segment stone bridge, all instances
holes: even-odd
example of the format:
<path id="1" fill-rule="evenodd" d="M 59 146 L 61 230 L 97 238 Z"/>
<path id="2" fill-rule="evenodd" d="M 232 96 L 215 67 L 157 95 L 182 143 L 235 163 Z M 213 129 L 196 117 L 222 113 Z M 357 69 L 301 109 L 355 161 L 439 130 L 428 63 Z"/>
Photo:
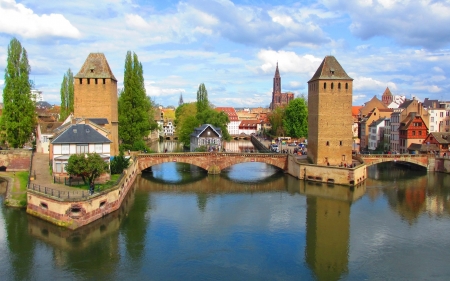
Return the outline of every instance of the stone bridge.
<path id="1" fill-rule="evenodd" d="M 287 170 L 287 160 L 288 156 L 287 154 L 265 153 L 240 153 L 214 152 L 210 153 L 200 152 L 190 152 L 188 153 L 162 153 L 140 154 L 136 155 L 139 165 L 139 170 L 141 171 L 159 164 L 171 162 L 188 163 L 202 168 L 208 171 L 209 174 L 219 174 L 224 169 L 236 164 L 248 162 L 259 162 L 272 165 L 284 170 Z"/>
<path id="2" fill-rule="evenodd" d="M 435 157 L 431 154 L 361 154 L 360 156 L 364 163 L 368 166 L 384 162 L 406 162 L 421 166 L 429 170 L 434 170 Z"/>

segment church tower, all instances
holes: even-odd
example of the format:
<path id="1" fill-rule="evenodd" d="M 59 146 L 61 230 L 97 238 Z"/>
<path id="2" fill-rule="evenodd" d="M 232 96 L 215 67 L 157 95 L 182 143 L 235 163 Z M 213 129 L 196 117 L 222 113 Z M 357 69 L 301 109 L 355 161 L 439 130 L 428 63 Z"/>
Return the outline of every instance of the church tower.
<path id="1" fill-rule="evenodd" d="M 278 62 L 277 64 L 275 74 L 273 80 L 273 88 L 272 97 L 271 110 L 274 110 L 281 101 L 281 79 L 278 67 Z"/>
<path id="2" fill-rule="evenodd" d="M 338 165 L 342 163 L 350 164 L 352 160 L 352 109 L 352 85 L 353 79 L 349 77 L 334 56 L 326 56 L 313 76 L 308 82 L 308 147 L 307 154 L 309 159 L 316 165 Z"/>
<path id="3" fill-rule="evenodd" d="M 387 87 L 385 91 L 382 96 L 382 102 L 387 106 L 389 106 L 393 101 L 393 96 L 391 92 L 388 87 Z"/>
<path id="4" fill-rule="evenodd" d="M 117 81 L 113 74 L 103 53 L 90 53 L 78 74 L 74 78 L 74 118 L 86 118 L 98 123 L 106 128 L 110 132 L 107 137 L 112 141 L 110 155 L 119 155 L 118 130 L 118 104 Z"/>

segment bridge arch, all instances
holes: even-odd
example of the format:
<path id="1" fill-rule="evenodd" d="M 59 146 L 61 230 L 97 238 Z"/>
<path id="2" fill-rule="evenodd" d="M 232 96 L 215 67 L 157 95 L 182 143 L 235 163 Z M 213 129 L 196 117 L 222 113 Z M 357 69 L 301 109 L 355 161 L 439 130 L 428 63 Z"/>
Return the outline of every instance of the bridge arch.
<path id="1" fill-rule="evenodd" d="M 142 171 L 156 165 L 171 162 L 175 162 L 191 164 L 207 170 L 211 174 L 219 174 L 224 169 L 236 164 L 248 162 L 261 162 L 275 166 L 283 170 L 287 170 L 287 154 L 263 153 L 222 153 L 214 152 L 210 153 L 198 152 L 192 152 L 190 153 L 163 153 L 141 154 L 137 156 L 139 164 L 139 170 Z"/>
<path id="2" fill-rule="evenodd" d="M 410 163 L 419 166 L 423 167 L 428 170 L 430 167 L 430 160 L 434 160 L 434 157 L 431 155 L 426 155 L 420 154 L 416 155 L 404 154 L 374 154 L 372 155 L 361 155 L 361 158 L 366 165 L 369 166 L 381 163 L 388 162 L 401 162 Z"/>

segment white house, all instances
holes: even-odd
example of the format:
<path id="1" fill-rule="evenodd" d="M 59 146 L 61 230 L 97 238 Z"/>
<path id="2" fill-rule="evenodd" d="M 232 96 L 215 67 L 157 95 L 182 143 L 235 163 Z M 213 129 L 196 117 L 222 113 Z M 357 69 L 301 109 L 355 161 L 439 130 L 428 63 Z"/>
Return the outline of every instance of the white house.
<path id="1" fill-rule="evenodd" d="M 40 122 L 37 127 L 36 146 L 36 152 L 48 154 L 49 150 L 50 140 L 54 134 L 54 130 L 62 125 L 62 122 Z"/>
<path id="2" fill-rule="evenodd" d="M 368 148 L 370 150 L 376 150 L 380 142 L 384 142 L 384 134 L 385 118 L 381 118 L 377 120 L 372 122 L 369 126 Z"/>
<path id="3" fill-rule="evenodd" d="M 241 122 L 234 108 L 232 107 L 216 107 L 215 110 L 221 112 L 223 112 L 227 114 L 230 122 L 227 124 L 227 128 L 228 132 L 231 136 L 239 135 L 239 126 Z"/>
<path id="4" fill-rule="evenodd" d="M 195 131 L 190 135 L 190 151 L 193 152 L 198 148 L 203 146 L 208 150 L 212 150 L 219 151 L 222 145 L 222 133 L 220 128 L 215 127 L 210 124 L 205 124 L 193 130 Z"/>
<path id="5" fill-rule="evenodd" d="M 111 154 L 110 153 L 110 147 L 111 141 L 106 136 L 109 132 L 105 129 L 93 123 L 86 119 L 85 123 L 69 124 L 63 125 L 59 132 L 53 137 L 50 148 L 51 152 L 50 157 L 52 161 L 53 175 L 66 176 L 67 174 L 65 168 L 68 162 L 69 157 L 73 154 L 86 153 L 98 153 L 105 161 L 109 163 Z"/>

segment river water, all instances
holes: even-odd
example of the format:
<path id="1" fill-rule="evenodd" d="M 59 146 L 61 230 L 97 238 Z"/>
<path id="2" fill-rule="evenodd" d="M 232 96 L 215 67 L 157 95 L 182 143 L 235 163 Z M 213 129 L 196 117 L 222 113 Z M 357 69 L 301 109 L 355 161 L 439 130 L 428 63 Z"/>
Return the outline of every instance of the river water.
<path id="1" fill-rule="evenodd" d="M 305 183 L 262 163 L 248 163 L 235 165 L 218 176 L 212 176 L 193 166 L 176 163 L 168 163 L 153 167 L 153 172 L 139 177 L 120 210 L 79 230 L 71 231 L 51 224 L 26 214 L 24 210 L 0 207 L 0 280 L 139 280 L 450 280 L 450 175 L 408 170 L 388 163 L 369 168 L 369 178 L 364 185 L 351 190 L 347 187 Z"/>

